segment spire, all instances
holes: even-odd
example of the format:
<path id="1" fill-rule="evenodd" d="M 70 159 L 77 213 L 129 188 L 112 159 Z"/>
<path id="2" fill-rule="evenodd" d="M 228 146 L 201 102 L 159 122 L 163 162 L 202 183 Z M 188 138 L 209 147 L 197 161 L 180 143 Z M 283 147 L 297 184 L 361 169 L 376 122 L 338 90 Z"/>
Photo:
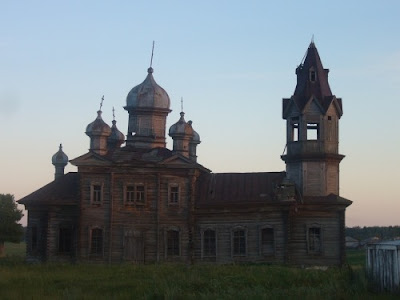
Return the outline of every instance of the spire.
<path id="1" fill-rule="evenodd" d="M 324 69 L 317 49 L 314 42 L 314 38 L 312 38 L 303 61 L 296 69 L 297 79 L 297 83 L 293 97 L 294 96 L 296 98 L 296 102 L 301 111 L 309 100 L 312 97 L 316 98 L 320 103 L 322 107 L 325 107 L 324 102 L 327 97 L 331 97 L 332 95 L 328 80 L 328 75 L 329 69 Z"/>
<path id="2" fill-rule="evenodd" d="M 63 176 L 64 174 L 64 169 L 65 167 L 68 163 L 68 156 L 63 152 L 62 148 L 62 144 L 60 144 L 59 147 L 59 151 L 52 156 L 52 163 L 55 167 L 55 179 L 56 179 Z"/>

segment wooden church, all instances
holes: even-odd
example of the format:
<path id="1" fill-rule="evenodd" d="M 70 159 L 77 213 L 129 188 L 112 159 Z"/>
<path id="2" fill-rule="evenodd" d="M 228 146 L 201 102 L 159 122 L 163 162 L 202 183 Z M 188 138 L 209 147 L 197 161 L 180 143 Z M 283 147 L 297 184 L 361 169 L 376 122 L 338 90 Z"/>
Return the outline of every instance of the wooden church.
<path id="1" fill-rule="evenodd" d="M 339 165 L 344 156 L 338 153 L 339 135 L 339 121 L 342 114 L 342 100 L 332 94 L 328 81 L 328 69 L 324 69 L 315 45 L 311 42 L 304 60 L 296 69 L 297 83 L 293 96 L 283 100 L 283 117 L 287 125 L 287 138 L 286 153 L 280 157 L 286 164 L 286 172 L 236 173 L 214 173 L 197 162 L 196 148 L 200 143 L 200 136 L 193 128 L 191 121 L 186 121 L 182 111 L 178 121 L 168 129 L 173 142 L 173 150 L 166 149 L 166 118 L 171 111 L 168 93 L 155 82 L 151 66 L 144 81 L 132 89 L 127 96 L 125 110 L 130 114 L 126 138 L 117 128 L 115 119 L 111 127 L 103 121 L 100 109 L 95 120 L 87 126 L 86 133 L 90 139 L 90 152 L 69 161 L 77 167 L 77 172 L 63 175 L 68 158 L 61 149 L 51 158 L 56 170 L 54 181 L 18 201 L 28 209 L 27 261 L 125 262 L 144 263 L 160 262 L 209 263 L 262 262 L 299 265 L 342 265 L 345 261 L 345 210 L 352 202 L 339 196 Z"/>

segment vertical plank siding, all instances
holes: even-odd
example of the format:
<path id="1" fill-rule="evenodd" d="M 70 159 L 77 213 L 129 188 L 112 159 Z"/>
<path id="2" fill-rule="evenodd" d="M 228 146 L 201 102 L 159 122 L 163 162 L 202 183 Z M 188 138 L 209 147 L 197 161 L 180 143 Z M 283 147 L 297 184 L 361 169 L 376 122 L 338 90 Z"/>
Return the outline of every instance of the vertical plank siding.
<path id="1" fill-rule="evenodd" d="M 389 241 L 367 245 L 367 253 L 366 257 L 367 263 L 367 272 L 369 279 L 373 284 L 374 288 L 379 291 L 400 292 L 400 241 Z"/>

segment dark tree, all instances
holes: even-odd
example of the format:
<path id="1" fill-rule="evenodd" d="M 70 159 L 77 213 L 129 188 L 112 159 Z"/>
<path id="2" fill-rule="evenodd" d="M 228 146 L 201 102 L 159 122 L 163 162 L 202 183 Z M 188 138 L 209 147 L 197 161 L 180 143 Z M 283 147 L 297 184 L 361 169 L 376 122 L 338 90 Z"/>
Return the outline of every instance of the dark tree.
<path id="1" fill-rule="evenodd" d="M 4 255 L 4 242 L 20 242 L 21 238 L 23 234 L 23 229 L 22 225 L 17 223 L 23 217 L 22 210 L 18 209 L 13 195 L 9 194 L 0 194 L 0 257 Z"/>

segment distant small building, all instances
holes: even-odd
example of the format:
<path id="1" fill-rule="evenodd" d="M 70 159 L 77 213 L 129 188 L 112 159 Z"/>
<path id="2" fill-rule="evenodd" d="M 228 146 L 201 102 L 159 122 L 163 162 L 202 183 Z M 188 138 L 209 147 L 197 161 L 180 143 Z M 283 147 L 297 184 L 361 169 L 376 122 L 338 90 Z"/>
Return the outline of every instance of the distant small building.
<path id="1" fill-rule="evenodd" d="M 346 248 L 352 249 L 356 249 L 360 247 L 360 241 L 356 239 L 349 236 L 346 236 L 345 240 L 346 246 Z"/>
<path id="2" fill-rule="evenodd" d="M 378 242 L 367 245 L 367 272 L 369 279 L 374 285 L 375 288 L 380 291 L 399 292 L 400 282 L 400 241 L 385 241 L 383 242 Z"/>
<path id="3" fill-rule="evenodd" d="M 367 244 L 371 244 L 380 242 L 380 238 L 376 236 L 372 237 L 365 239 L 361 241 L 360 242 L 360 246 L 365 248 L 366 247 L 369 245 Z"/>

